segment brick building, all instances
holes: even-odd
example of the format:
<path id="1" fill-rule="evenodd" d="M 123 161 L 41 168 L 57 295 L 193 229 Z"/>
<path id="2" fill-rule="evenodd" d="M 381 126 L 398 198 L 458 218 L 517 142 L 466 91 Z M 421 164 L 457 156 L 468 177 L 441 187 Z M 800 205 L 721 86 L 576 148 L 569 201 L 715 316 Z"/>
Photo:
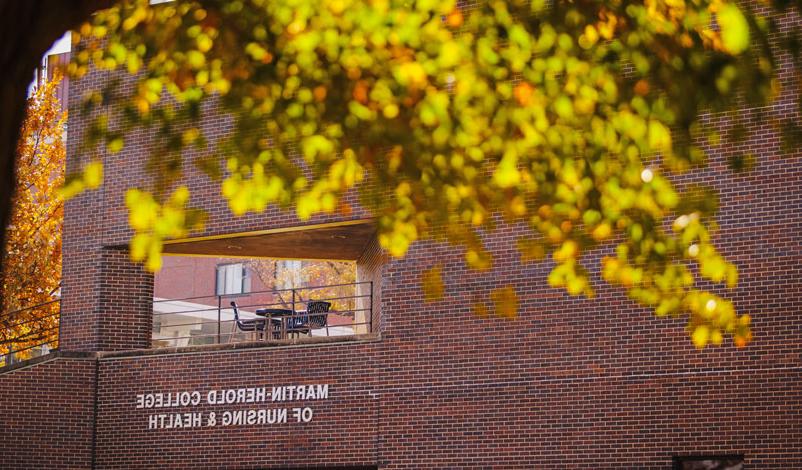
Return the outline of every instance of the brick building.
<path id="1" fill-rule="evenodd" d="M 496 261 L 492 273 L 467 271 L 458 249 L 432 241 L 415 244 L 403 260 L 387 259 L 377 246 L 367 212 L 357 209 L 351 216 L 323 216 L 301 224 L 292 213 L 272 208 L 261 214 L 233 218 L 219 194 L 219 187 L 198 172 L 185 175 L 195 201 L 211 214 L 204 232 L 166 246 L 169 255 L 252 256 L 353 260 L 357 266 L 354 312 L 342 315 L 353 323 L 349 334 L 250 339 L 222 333 L 211 343 L 163 344 L 154 335 L 154 277 L 129 262 L 126 247 L 129 235 L 122 191 L 148 178 L 142 166 L 151 136 L 131 135 L 123 152 L 105 156 L 106 181 L 100 190 L 83 194 L 66 205 L 61 341 L 57 352 L 0 370 L 0 468 L 670 468 L 686 460 L 719 460 L 734 468 L 802 469 L 802 160 L 780 155 L 778 135 L 766 123 L 753 123 L 753 140 L 712 152 L 709 167 L 690 176 L 715 186 L 721 197 L 719 247 L 740 269 L 741 281 L 734 298 L 740 310 L 752 313 L 756 341 L 746 349 L 724 346 L 695 351 L 680 320 L 657 319 L 616 290 L 600 284 L 594 301 L 568 296 L 547 286 L 548 264 L 521 264 L 514 243 L 516 227 L 502 226 L 487 239 Z M 514 286 L 521 302 L 518 319 L 478 318 L 470 312 L 470 303 L 501 284 Z M 447 295 L 443 301 L 425 304 L 418 285 L 421 270 L 442 262 Z M 70 109 L 76 109 L 85 90 L 99 88 L 111 78 L 98 72 L 70 84 Z M 739 176 L 726 169 L 728 156 L 747 149 L 759 157 L 755 172 Z M 204 130 L 213 140 L 231 131 L 231 123 L 206 103 Z M 86 122 L 73 112 L 68 138 L 71 167 Z M 226 327 L 235 330 L 227 293 L 218 299 Z M 795 112 L 790 102 L 779 100 L 774 112 Z M 312 299 L 299 292 L 298 306 Z"/>

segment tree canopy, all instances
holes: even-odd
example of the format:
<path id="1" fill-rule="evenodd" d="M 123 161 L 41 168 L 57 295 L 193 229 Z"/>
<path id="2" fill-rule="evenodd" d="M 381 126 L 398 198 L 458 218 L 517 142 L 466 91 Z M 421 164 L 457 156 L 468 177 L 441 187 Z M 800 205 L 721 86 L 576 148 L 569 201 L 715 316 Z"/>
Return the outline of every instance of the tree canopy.
<path id="1" fill-rule="evenodd" d="M 13 208 L 4 249 L 5 255 L 0 272 L 0 351 L 23 350 L 35 345 L 56 341 L 59 306 L 55 301 L 61 278 L 63 210 L 63 202 L 58 193 L 64 181 L 66 151 L 64 141 L 66 114 L 62 109 L 57 96 L 57 88 L 61 80 L 57 77 L 38 85 L 28 101 L 28 110 L 17 149 L 16 190 L 13 200 Z"/>
<path id="2" fill-rule="evenodd" d="M 164 239 L 186 236 L 202 222 L 201 212 L 188 206 L 189 188 L 175 184 L 183 168 L 182 150 L 195 145 L 209 154 L 198 163 L 209 176 L 220 180 L 222 194 L 234 214 L 264 211 L 271 203 L 294 208 L 302 220 L 319 213 L 349 212 L 342 195 L 354 189 L 377 218 L 380 245 L 400 258 L 417 239 L 442 238 L 464 247 L 466 265 L 481 271 L 494 263 L 481 238 L 502 220 L 530 227 L 517 242 L 523 261 L 554 259 L 548 283 L 573 295 L 595 295 L 581 256 L 600 243 L 616 244 L 615 254 L 600 261 L 603 280 L 626 289 L 631 297 L 660 315 L 686 316 L 692 341 L 699 348 L 731 336 L 738 347 L 750 342 L 749 315 L 739 315 L 730 299 L 699 287 L 701 280 L 734 289 L 738 270 L 715 249 L 715 195 L 707 188 L 676 189 L 673 176 L 705 164 L 705 147 L 727 144 L 698 116 L 766 104 L 778 94 L 775 53 L 767 38 L 777 30 L 776 16 L 793 7 L 785 1 L 758 6 L 721 0 L 576 1 L 479 1 L 466 6 L 453 1 L 341 0 L 198 0 L 152 5 L 146 0 L 127 0 L 98 13 L 73 36 L 81 46 L 69 71 L 79 77 L 94 67 L 127 70 L 137 81 L 131 92 L 99 90 L 87 100 L 88 109 L 113 97 L 123 110 L 125 126 L 113 129 L 101 116 L 89 130 L 84 173 L 72 176 L 65 187 L 67 197 L 102 183 L 102 167 L 95 144 L 113 153 L 124 148 L 127 129 L 142 127 L 161 129 L 152 159 L 168 162 L 172 171 L 153 173 L 153 187 L 130 189 L 126 196 L 133 235 L 130 256 L 156 271 Z M 200 102 L 216 98 L 235 121 L 236 134 L 211 148 L 200 129 Z M 440 269 L 436 265 L 422 276 L 427 299 L 442 295 Z M 496 306 L 499 314 L 515 313 L 514 290 L 506 287 Z M 794 122 L 777 122 L 789 139 L 801 135 Z M 748 166 L 749 154 L 733 159 L 734 166 Z M 795 35 L 782 44 L 796 56 Z"/>

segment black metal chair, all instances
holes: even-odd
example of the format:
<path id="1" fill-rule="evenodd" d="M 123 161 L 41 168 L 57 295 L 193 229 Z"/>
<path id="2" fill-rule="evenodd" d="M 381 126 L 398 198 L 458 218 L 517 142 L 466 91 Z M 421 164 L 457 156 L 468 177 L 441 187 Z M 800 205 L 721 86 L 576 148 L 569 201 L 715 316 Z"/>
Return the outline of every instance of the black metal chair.
<path id="1" fill-rule="evenodd" d="M 329 302 L 321 301 L 309 301 L 307 304 L 307 310 L 287 319 L 287 334 L 298 335 L 303 334 L 311 336 L 311 330 L 313 329 L 326 327 L 327 323 L 327 315 L 312 315 L 315 314 L 324 313 L 328 311 L 331 305 Z"/>
<path id="2" fill-rule="evenodd" d="M 328 330 L 327 326 L 328 322 L 328 315 L 326 314 L 329 310 L 331 306 L 331 302 L 321 301 L 309 301 L 307 304 L 307 313 L 309 316 L 309 323 L 311 328 L 314 329 L 327 328 L 327 336 L 328 334 Z M 322 314 L 323 315 L 316 315 L 314 314 Z"/>
<path id="3" fill-rule="evenodd" d="M 244 320 L 240 319 L 237 305 L 235 301 L 231 301 L 230 304 L 233 310 L 236 328 L 243 332 L 255 332 L 260 340 L 262 338 L 266 327 L 266 319 L 250 319 Z M 234 332 L 232 330 L 232 337 Z"/>
<path id="4" fill-rule="evenodd" d="M 293 335 L 301 335 L 299 334 L 311 335 L 308 312 L 293 312 L 292 316 L 286 319 L 286 331 L 288 336 Z"/>

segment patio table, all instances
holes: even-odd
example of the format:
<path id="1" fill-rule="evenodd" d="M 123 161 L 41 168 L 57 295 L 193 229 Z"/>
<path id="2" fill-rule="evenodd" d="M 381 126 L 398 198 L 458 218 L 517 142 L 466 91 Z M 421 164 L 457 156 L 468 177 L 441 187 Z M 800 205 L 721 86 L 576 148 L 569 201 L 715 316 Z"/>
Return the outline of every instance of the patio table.
<path id="1" fill-rule="evenodd" d="M 271 326 L 270 331 L 273 336 L 273 339 L 286 339 L 287 335 L 287 320 L 293 317 L 293 310 L 281 308 L 264 308 L 255 310 L 254 314 L 269 318 L 271 322 Z M 272 328 L 274 322 L 279 327 L 276 329 Z"/>

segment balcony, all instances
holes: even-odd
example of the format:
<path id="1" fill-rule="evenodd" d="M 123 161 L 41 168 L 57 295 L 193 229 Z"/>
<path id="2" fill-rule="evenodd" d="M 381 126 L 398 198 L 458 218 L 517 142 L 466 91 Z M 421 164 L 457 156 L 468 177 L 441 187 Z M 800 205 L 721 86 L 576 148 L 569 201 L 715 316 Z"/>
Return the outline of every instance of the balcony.
<path id="1" fill-rule="evenodd" d="M 153 348 L 166 348 L 259 341 L 276 342 L 291 340 L 302 342 L 307 338 L 322 337 L 350 337 L 372 333 L 374 329 L 373 281 L 257 291 L 244 294 L 232 294 L 171 299 L 153 297 L 153 328 L 151 344 Z"/>
<path id="2" fill-rule="evenodd" d="M 171 241 L 165 245 L 162 270 L 153 278 L 153 323 L 151 347 L 155 349 L 249 342 L 322 341 L 319 337 L 352 338 L 381 330 L 380 314 L 382 275 L 385 259 L 375 237 L 375 226 L 371 220 L 353 220 L 304 226 L 272 228 L 254 232 L 231 233 Z"/>
<path id="3" fill-rule="evenodd" d="M 247 293 L 170 299 L 154 297 L 151 345 L 153 349 L 249 342 L 297 342 L 314 341 L 314 337 L 351 338 L 375 332 L 374 285 L 372 281 L 256 291 Z M 44 355 L 57 349 L 59 341 L 60 299 L 5 313 L 0 318 L 0 367 L 8 366 Z M 232 302 L 237 306 L 236 316 Z"/>

